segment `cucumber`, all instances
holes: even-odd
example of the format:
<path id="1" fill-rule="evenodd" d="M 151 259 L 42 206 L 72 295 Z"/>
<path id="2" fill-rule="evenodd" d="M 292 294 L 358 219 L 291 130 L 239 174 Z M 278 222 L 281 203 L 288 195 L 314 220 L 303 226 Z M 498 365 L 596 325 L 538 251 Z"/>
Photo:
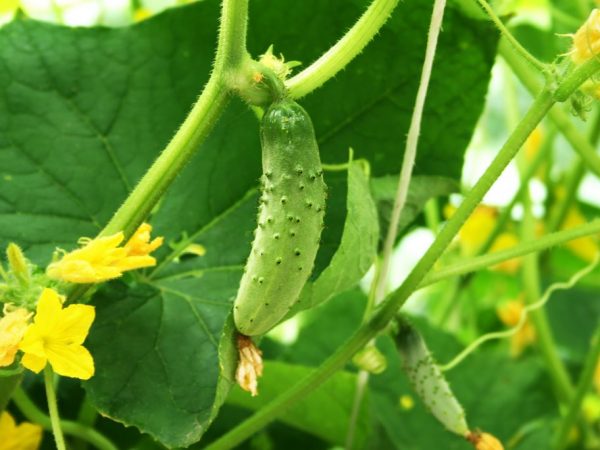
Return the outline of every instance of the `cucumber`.
<path id="1" fill-rule="evenodd" d="M 272 104 L 264 114 L 261 124 L 262 163 L 261 192 L 258 221 L 251 252 L 247 261 L 234 304 L 234 321 L 239 332 L 247 336 L 261 335 L 273 328 L 289 311 L 297 301 L 301 291 L 312 271 L 319 244 L 325 211 L 326 191 L 316 138 L 310 117 L 302 107 L 290 99 L 284 99 Z"/>
<path id="2" fill-rule="evenodd" d="M 458 435 L 465 437 L 469 435 L 469 430 L 463 408 L 454 395 L 440 368 L 435 362 L 420 334 L 410 325 L 403 321 L 400 329 L 396 336 L 396 345 L 403 359 L 404 369 L 414 390 L 432 414 L 448 430 Z"/>

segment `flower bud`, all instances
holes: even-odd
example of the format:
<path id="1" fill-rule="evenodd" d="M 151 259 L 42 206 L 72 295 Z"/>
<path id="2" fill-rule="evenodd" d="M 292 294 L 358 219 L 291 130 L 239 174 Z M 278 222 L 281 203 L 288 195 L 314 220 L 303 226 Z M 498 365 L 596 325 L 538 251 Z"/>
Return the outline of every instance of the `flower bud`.
<path id="1" fill-rule="evenodd" d="M 24 283 L 28 283 L 30 276 L 29 265 L 27 260 L 19 246 L 13 243 L 9 243 L 8 247 L 6 252 L 10 267 L 11 271 L 20 282 Z"/>

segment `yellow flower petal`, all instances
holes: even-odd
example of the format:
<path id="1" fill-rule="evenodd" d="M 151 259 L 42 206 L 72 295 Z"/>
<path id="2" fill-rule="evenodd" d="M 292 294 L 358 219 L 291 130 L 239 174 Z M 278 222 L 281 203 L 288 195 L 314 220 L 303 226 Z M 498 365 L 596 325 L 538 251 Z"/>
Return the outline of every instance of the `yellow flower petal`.
<path id="1" fill-rule="evenodd" d="M 40 373 L 45 367 L 47 363 L 47 357 L 41 357 L 31 353 L 26 353 L 21 360 L 21 364 L 26 368 L 36 373 Z"/>
<path id="2" fill-rule="evenodd" d="M 572 37 L 573 41 L 572 48 L 569 54 L 572 60 L 576 64 L 580 64 L 588 60 L 600 52 L 600 11 L 597 9 L 593 9 L 586 21 L 577 31 Z"/>
<path id="3" fill-rule="evenodd" d="M 535 341 L 535 330 L 527 318 L 523 325 L 511 338 L 511 354 L 514 358 L 521 354 L 524 349 Z M 509 327 L 515 327 L 519 322 L 525 306 L 522 299 L 509 301 L 497 308 L 497 315 L 503 323 Z"/>
<path id="4" fill-rule="evenodd" d="M 14 12 L 19 6 L 19 0 L 1 0 L 0 3 L 0 14 L 6 14 Z"/>
<path id="5" fill-rule="evenodd" d="M 490 249 L 490 252 L 494 252 L 508 249 L 517 245 L 519 241 L 516 235 L 508 232 L 504 232 L 497 237 Z M 521 258 L 514 258 L 497 264 L 491 267 L 491 269 L 510 274 L 515 274 L 519 270 L 521 263 Z"/>
<path id="6" fill-rule="evenodd" d="M 4 307 L 4 315 L 0 320 L 0 367 L 6 367 L 13 363 L 21 341 L 26 332 L 31 313 L 25 309 L 21 308 L 17 308 L 13 310 L 8 307 Z"/>
<path id="7" fill-rule="evenodd" d="M 591 236 L 588 236 L 566 242 L 565 245 L 568 249 L 580 258 L 587 262 L 592 262 L 600 249 L 595 238 Z M 586 219 L 580 211 L 575 206 L 569 210 L 561 228 L 562 230 L 566 230 L 587 223 Z"/>
<path id="8" fill-rule="evenodd" d="M 87 380 L 93 376 L 95 371 L 94 362 L 92 356 L 86 348 L 80 345 L 51 345 L 47 347 L 46 351 L 48 356 L 48 360 L 52 367 L 53 371 L 59 375 Z"/>
<path id="9" fill-rule="evenodd" d="M 0 418 L 0 450 L 37 450 L 41 444 L 42 434 L 42 428 L 38 425 L 25 422 L 17 426 L 11 415 L 6 411 L 1 413 Z"/>
<path id="10" fill-rule="evenodd" d="M 77 344 L 82 344 L 87 336 L 90 328 L 95 318 L 95 311 L 93 307 L 88 305 L 75 304 L 67 307 L 61 313 L 61 320 L 56 330 L 57 339 L 61 340 L 61 336 L 66 342 Z"/>
<path id="11" fill-rule="evenodd" d="M 34 318 L 34 323 L 43 330 L 47 332 L 51 332 L 53 328 L 57 325 L 61 309 L 62 309 L 62 299 L 54 289 L 45 288 L 42 292 L 38 301 L 36 309 L 36 314 Z"/>

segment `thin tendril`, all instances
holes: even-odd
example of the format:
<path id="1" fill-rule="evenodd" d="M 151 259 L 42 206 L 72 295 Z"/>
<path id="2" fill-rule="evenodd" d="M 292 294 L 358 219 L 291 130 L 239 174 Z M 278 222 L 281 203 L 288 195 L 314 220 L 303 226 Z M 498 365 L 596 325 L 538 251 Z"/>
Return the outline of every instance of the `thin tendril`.
<path id="1" fill-rule="evenodd" d="M 455 367 L 484 343 L 491 340 L 507 338 L 513 336 L 522 328 L 525 323 L 529 313 L 543 307 L 548 301 L 553 293 L 558 290 L 564 290 L 572 288 L 577 282 L 587 275 L 597 266 L 600 261 L 600 251 L 591 263 L 572 276 L 568 281 L 554 283 L 545 291 L 540 300 L 525 307 L 521 312 L 518 323 L 512 328 L 503 331 L 487 333 L 474 341 L 448 363 L 439 367 L 443 371 L 449 371 Z"/>

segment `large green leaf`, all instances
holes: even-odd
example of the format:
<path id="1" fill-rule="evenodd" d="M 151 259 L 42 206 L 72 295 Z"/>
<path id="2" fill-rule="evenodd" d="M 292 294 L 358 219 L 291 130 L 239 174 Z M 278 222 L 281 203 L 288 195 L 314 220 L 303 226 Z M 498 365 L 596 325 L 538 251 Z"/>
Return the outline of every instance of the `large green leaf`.
<path id="1" fill-rule="evenodd" d="M 319 275 L 317 279 L 306 284 L 298 304 L 298 309 L 304 309 L 311 308 L 354 286 L 364 275 L 375 261 L 379 229 L 375 205 L 369 189 L 368 176 L 365 172 L 365 168 L 359 163 L 354 162 L 349 165 L 348 172 L 348 185 L 346 205 L 347 213 L 342 236 L 336 251 L 328 265 Z"/>

